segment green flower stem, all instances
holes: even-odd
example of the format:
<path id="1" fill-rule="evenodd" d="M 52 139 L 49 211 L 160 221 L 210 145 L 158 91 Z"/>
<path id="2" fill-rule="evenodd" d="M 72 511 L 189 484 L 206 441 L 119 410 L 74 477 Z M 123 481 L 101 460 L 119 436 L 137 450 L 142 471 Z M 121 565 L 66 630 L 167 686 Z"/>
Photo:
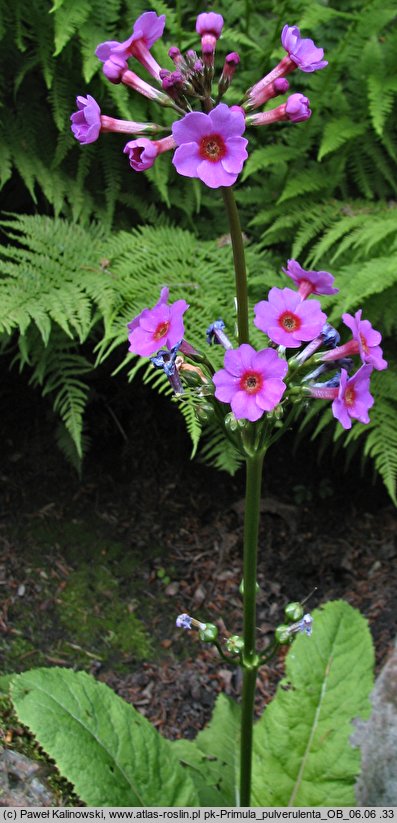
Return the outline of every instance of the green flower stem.
<path id="1" fill-rule="evenodd" d="M 264 453 L 247 457 L 246 464 L 246 487 L 244 533 L 244 595 L 243 599 L 244 619 L 243 687 L 242 696 L 240 783 L 240 806 L 250 806 L 250 800 L 254 703 L 256 680 L 256 675 L 259 663 L 259 658 L 256 652 L 256 582 L 258 534 L 259 528 L 262 470 Z"/>
<path id="2" fill-rule="evenodd" d="M 235 274 L 237 305 L 238 341 L 240 346 L 243 343 L 249 343 L 248 308 L 247 279 L 243 239 L 238 211 L 233 191 L 231 187 L 222 187 L 222 192 L 227 213 L 229 224 L 233 253 Z"/>

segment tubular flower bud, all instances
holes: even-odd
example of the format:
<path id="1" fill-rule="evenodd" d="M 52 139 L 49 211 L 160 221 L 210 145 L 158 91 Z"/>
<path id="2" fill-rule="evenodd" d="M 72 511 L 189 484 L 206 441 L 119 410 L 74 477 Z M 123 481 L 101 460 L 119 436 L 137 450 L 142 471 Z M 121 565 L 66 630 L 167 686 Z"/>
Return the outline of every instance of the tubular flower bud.
<path id="1" fill-rule="evenodd" d="M 147 98 L 155 101 L 161 105 L 166 106 L 173 105 L 169 97 L 163 92 L 155 88 L 141 79 L 140 77 L 130 70 L 122 71 L 120 82 L 128 86 L 141 94 Z"/>
<path id="2" fill-rule="evenodd" d="M 204 624 L 204 628 L 199 630 L 199 637 L 203 642 L 212 643 L 216 641 L 218 637 L 218 628 L 214 624 L 208 623 Z"/>
<path id="3" fill-rule="evenodd" d="M 287 604 L 284 611 L 286 619 L 291 622 L 295 622 L 300 620 L 303 616 L 304 612 L 303 607 L 300 602 L 292 602 Z"/>
<path id="4" fill-rule="evenodd" d="M 162 369 L 166 375 L 176 395 L 182 395 L 184 391 L 179 377 L 179 373 L 176 362 L 179 346 L 179 341 L 170 351 L 166 350 L 160 350 L 155 357 L 150 358 L 152 364 L 155 368 Z"/>
<path id="5" fill-rule="evenodd" d="M 280 95 L 285 94 L 288 90 L 290 84 L 286 78 L 278 78 L 273 81 L 264 85 L 258 84 L 250 89 L 247 94 L 247 98 L 246 107 L 254 109 L 265 104 L 268 100 Z"/>
<path id="6" fill-rule="evenodd" d="M 237 52 L 232 52 L 226 56 L 221 76 L 219 80 L 218 89 L 219 95 L 223 95 L 229 87 L 237 67 L 240 62 L 240 58 Z"/>
<path id="7" fill-rule="evenodd" d="M 224 332 L 225 326 L 224 322 L 220 318 L 207 328 L 206 332 L 207 344 L 219 344 L 223 345 L 225 349 L 233 349 L 233 345 L 227 336 Z"/>
<path id="8" fill-rule="evenodd" d="M 247 125 L 259 126 L 264 125 L 268 125 L 273 122 L 288 121 L 295 123 L 301 122 L 310 118 L 311 114 L 310 105 L 310 101 L 304 96 L 298 93 L 290 96 L 286 103 L 282 104 L 276 108 L 266 112 L 261 112 L 257 114 L 248 115 L 246 119 Z"/>

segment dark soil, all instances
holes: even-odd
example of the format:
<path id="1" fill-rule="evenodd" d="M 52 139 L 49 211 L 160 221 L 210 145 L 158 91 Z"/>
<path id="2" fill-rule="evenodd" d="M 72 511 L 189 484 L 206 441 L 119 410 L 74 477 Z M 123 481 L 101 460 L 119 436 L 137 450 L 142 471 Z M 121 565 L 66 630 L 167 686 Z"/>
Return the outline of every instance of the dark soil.
<path id="1" fill-rule="evenodd" d="M 175 629 L 175 617 L 183 611 L 217 624 L 223 637 L 242 631 L 240 595 L 244 480 L 242 471 L 233 478 L 188 459 L 189 442 L 177 410 L 147 389 L 106 380 L 96 390 L 89 417 L 94 440 L 80 481 L 57 449 L 52 434 L 55 423 L 44 402 L 19 377 L 10 376 L 1 414 L 2 444 L 0 526 L 0 670 L 19 671 L 38 665 L 61 665 L 86 669 L 108 684 L 150 718 L 166 737 L 194 736 L 210 717 L 213 702 L 220 689 L 237 698 L 240 686 L 237 671 L 219 660 L 217 653 L 200 642 L 196 634 Z M 397 514 L 379 480 L 373 486 L 369 465 L 362 477 L 358 460 L 343 474 L 343 456 L 327 452 L 318 460 L 317 445 L 306 440 L 294 453 L 292 436 L 288 435 L 268 457 L 264 480 L 258 581 L 260 585 L 257 626 L 264 646 L 282 617 L 287 601 L 304 599 L 316 586 L 309 608 L 336 598 L 344 598 L 368 618 L 374 639 L 378 670 L 386 658 L 396 634 Z M 283 668 L 282 656 L 260 672 L 256 705 L 259 713 L 274 692 Z"/>

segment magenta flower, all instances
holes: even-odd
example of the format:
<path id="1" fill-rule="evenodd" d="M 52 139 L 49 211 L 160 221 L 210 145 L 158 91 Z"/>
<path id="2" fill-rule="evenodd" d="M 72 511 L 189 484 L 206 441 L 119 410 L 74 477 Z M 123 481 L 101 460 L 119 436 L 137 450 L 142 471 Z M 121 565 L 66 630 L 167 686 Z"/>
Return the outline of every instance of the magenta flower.
<path id="1" fill-rule="evenodd" d="M 168 304 L 169 288 L 162 288 L 160 296 L 160 300 L 153 308 L 144 310 L 128 324 L 129 333 L 128 337 L 130 344 L 129 351 L 142 356 L 150 356 L 164 346 L 171 350 L 183 337 L 184 333 L 183 314 L 189 307 L 185 300 L 179 300 L 172 304 Z"/>
<path id="2" fill-rule="evenodd" d="M 212 12 L 207 13 L 202 13 L 198 15 L 196 22 L 196 32 L 202 36 L 209 34 L 212 35 L 217 41 L 221 34 L 224 22 L 222 15 Z"/>
<path id="3" fill-rule="evenodd" d="M 300 93 L 296 93 L 289 97 L 285 105 L 285 111 L 286 119 L 295 123 L 304 121 L 310 118 L 311 114 L 309 99 Z"/>
<path id="4" fill-rule="evenodd" d="M 215 397 L 222 402 L 229 403 L 236 418 L 257 421 L 265 411 L 270 411 L 279 403 L 286 388 L 282 378 L 286 375 L 288 368 L 286 361 L 281 359 L 274 349 L 265 349 L 257 352 L 248 344 L 243 344 L 236 349 L 226 351 L 224 361 L 225 368 L 215 373 L 213 380 L 216 388 Z"/>
<path id="5" fill-rule="evenodd" d="M 371 365 L 377 370 L 384 370 L 388 366 L 387 362 L 383 357 L 383 352 L 379 344 L 382 339 L 380 332 L 374 329 L 369 321 L 361 319 L 362 314 L 362 310 L 358 310 L 354 317 L 347 313 L 342 315 L 343 322 L 348 326 L 352 332 L 354 340 L 357 341 L 359 354 L 363 363 Z"/>
<path id="6" fill-rule="evenodd" d="M 226 105 L 221 103 L 208 114 L 197 112 L 191 112 L 172 125 L 172 133 L 178 147 L 172 161 L 178 173 L 184 176 L 198 178 L 211 188 L 217 188 L 221 186 L 230 186 L 234 184 L 247 156 L 246 147 L 248 141 L 241 136 L 245 129 L 245 122 L 244 115 L 239 111 L 233 111 Z"/>
<path id="7" fill-rule="evenodd" d="M 329 273 L 325 271 L 304 270 L 296 260 L 290 259 L 287 263 L 287 268 L 282 268 L 282 271 L 293 280 L 298 287 L 298 291 L 302 299 L 306 299 L 311 294 L 322 295 L 320 294 L 330 295 L 338 293 L 338 289 L 333 287 L 334 277 Z"/>
<path id="8" fill-rule="evenodd" d="M 311 115 L 310 103 L 309 99 L 299 93 L 288 96 L 287 102 L 269 111 L 248 115 L 246 119 L 247 125 L 259 126 L 281 121 L 289 121 L 294 123 L 298 123 L 308 119 Z M 274 84 L 270 84 L 267 88 L 271 89 Z"/>
<path id="9" fill-rule="evenodd" d="M 267 301 L 261 301 L 253 308 L 256 313 L 254 324 L 262 331 L 268 335 L 271 340 L 280 345 L 293 348 L 299 347 L 302 341 L 310 341 L 319 335 L 327 319 L 318 301 L 302 301 L 298 293 L 288 288 L 280 289 L 275 287 L 270 290 Z"/>
<path id="10" fill-rule="evenodd" d="M 123 120 L 110 117 L 102 114 L 99 106 L 91 96 L 87 94 L 87 98 L 81 97 L 76 97 L 76 102 L 78 107 L 78 111 L 72 114 L 70 118 L 72 122 L 71 130 L 76 138 L 82 144 L 94 142 L 98 137 L 100 132 L 115 132 L 131 134 L 140 134 L 155 133 L 162 129 L 160 126 L 154 123 L 142 123 L 130 120 Z"/>
<path id="11" fill-rule="evenodd" d="M 120 78 L 116 80 L 118 67 L 120 72 L 127 68 L 125 61 L 133 55 L 157 80 L 159 76 L 160 67 L 151 55 L 149 50 L 156 41 L 162 36 L 165 24 L 165 15 L 157 16 L 156 12 L 145 12 L 135 22 L 132 34 L 127 40 L 122 42 L 114 41 L 106 41 L 98 45 L 95 54 L 104 64 L 103 69 L 106 76 L 113 82 L 119 82 Z"/>
<path id="12" fill-rule="evenodd" d="M 128 142 L 122 151 L 128 155 L 131 168 L 138 172 L 145 171 L 152 167 L 158 155 L 175 147 L 175 140 L 170 136 L 157 140 L 150 140 L 144 137 Z"/>
<path id="13" fill-rule="evenodd" d="M 332 403 L 332 413 L 339 421 L 345 429 L 350 429 L 352 425 L 351 419 L 356 419 L 365 424 L 369 422 L 368 410 L 374 405 L 374 399 L 369 391 L 370 380 L 370 376 L 373 369 L 371 365 L 363 365 L 350 379 L 345 369 L 341 369 L 340 383 L 337 396 Z"/>
<path id="14" fill-rule="evenodd" d="M 79 96 L 75 99 L 79 110 L 70 116 L 72 123 L 71 129 L 75 137 L 80 143 L 85 144 L 94 142 L 98 139 L 101 129 L 101 109 L 95 100 L 90 94 L 85 97 Z"/>
<path id="15" fill-rule="evenodd" d="M 324 50 L 315 46 L 314 42 L 310 39 L 305 39 L 300 36 L 300 30 L 296 26 L 290 27 L 287 24 L 283 29 L 281 37 L 281 41 L 284 48 L 288 53 L 289 57 L 296 65 L 300 69 L 305 72 L 311 72 L 322 69 L 328 65 L 328 62 L 323 60 Z"/>
<path id="16" fill-rule="evenodd" d="M 358 310 L 354 316 L 347 313 L 343 314 L 342 318 L 345 324 L 352 331 L 353 339 L 329 352 L 324 353 L 320 359 L 325 362 L 332 361 L 356 354 L 360 355 L 363 364 L 368 364 L 378 370 L 384 370 L 388 366 L 387 362 L 383 357 L 383 352 L 379 344 L 382 339 L 381 333 L 374 329 L 369 321 L 361 319 L 362 314 L 362 310 Z"/>

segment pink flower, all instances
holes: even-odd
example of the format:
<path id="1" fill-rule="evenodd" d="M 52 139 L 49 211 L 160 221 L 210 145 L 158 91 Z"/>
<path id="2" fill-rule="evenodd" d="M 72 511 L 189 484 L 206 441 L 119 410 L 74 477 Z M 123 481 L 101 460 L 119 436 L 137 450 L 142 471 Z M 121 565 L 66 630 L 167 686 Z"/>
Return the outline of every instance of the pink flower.
<path id="1" fill-rule="evenodd" d="M 161 127 L 153 123 L 142 123 L 134 121 L 129 121 L 113 118 L 102 114 L 99 106 L 91 96 L 87 94 L 87 98 L 81 97 L 76 98 L 78 111 L 72 114 L 70 118 L 72 122 L 71 130 L 76 138 L 82 144 L 94 142 L 98 137 L 101 132 L 117 132 L 131 134 L 157 133 Z"/>
<path id="2" fill-rule="evenodd" d="M 292 279 L 298 287 L 299 293 L 302 299 L 306 299 L 311 294 L 321 295 L 322 294 L 329 295 L 338 293 L 338 289 L 333 287 L 334 277 L 329 273 L 325 271 L 304 270 L 296 260 L 290 259 L 287 264 L 287 268 L 281 270 Z"/>
<path id="3" fill-rule="evenodd" d="M 173 136 L 178 147 L 174 155 L 173 163 L 178 173 L 184 176 L 198 178 L 211 188 L 217 188 L 221 186 L 230 186 L 234 184 L 247 156 L 246 147 L 248 141 L 241 136 L 245 129 L 245 122 L 244 115 L 239 111 L 232 111 L 227 105 L 220 103 L 208 114 L 197 112 L 191 112 L 173 124 L 172 129 Z"/>
<path id="4" fill-rule="evenodd" d="M 151 55 L 149 50 L 156 41 L 162 36 L 165 24 L 165 15 L 157 16 L 156 12 L 145 12 L 135 22 L 132 35 L 125 41 L 106 41 L 98 45 L 95 54 L 104 64 L 103 69 L 106 76 L 113 82 L 120 82 L 120 78 L 114 79 L 127 68 L 125 60 L 133 56 L 158 80 L 160 67 Z"/>
<path id="5" fill-rule="evenodd" d="M 87 98 L 79 96 L 76 99 L 78 111 L 72 114 L 70 118 L 72 123 L 71 129 L 75 137 L 80 143 L 85 144 L 94 142 L 98 139 L 101 129 L 101 111 L 99 106 L 95 100 L 91 95 L 87 95 Z"/>
<path id="6" fill-rule="evenodd" d="M 157 140 L 150 140 L 144 137 L 128 142 L 125 146 L 123 152 L 128 154 L 131 168 L 139 172 L 145 171 L 152 167 L 158 155 L 175 147 L 175 140 L 170 136 Z"/>
<path id="7" fill-rule="evenodd" d="M 223 26 L 224 21 L 222 16 L 213 12 L 203 13 L 198 16 L 196 23 L 196 30 L 201 36 L 201 44 L 203 60 L 206 66 L 213 67 L 214 61 L 214 56 L 217 40 L 219 39 Z"/>
<path id="8" fill-rule="evenodd" d="M 172 304 L 168 304 L 169 288 L 162 288 L 160 296 L 160 300 L 153 308 L 144 310 L 128 324 L 129 333 L 128 337 L 130 344 L 129 351 L 142 356 L 150 356 L 163 347 L 171 349 L 182 340 L 184 333 L 183 314 L 189 307 L 185 300 L 179 300 Z"/>
<path id="9" fill-rule="evenodd" d="M 387 362 L 383 357 L 383 352 L 379 344 L 382 339 L 381 333 L 374 329 L 369 321 L 361 319 L 362 314 L 362 310 L 358 310 L 354 316 L 347 313 L 343 314 L 342 318 L 345 324 L 352 331 L 353 339 L 331 351 L 325 353 L 320 357 L 323 362 L 332 361 L 356 354 L 360 355 L 363 364 L 368 364 L 378 370 L 384 370 L 388 366 Z"/>
<path id="10" fill-rule="evenodd" d="M 288 53 L 289 57 L 296 65 L 300 69 L 305 72 L 311 72 L 322 69 L 328 65 L 328 62 L 323 60 L 324 50 L 315 46 L 314 42 L 310 39 L 301 38 L 299 28 L 285 25 L 282 32 L 281 41 L 284 48 Z"/>
<path id="11" fill-rule="evenodd" d="M 311 117 L 310 102 L 303 94 L 296 93 L 289 97 L 285 105 L 285 111 L 286 119 L 292 122 L 301 122 L 306 120 Z"/>
<path id="12" fill-rule="evenodd" d="M 336 417 L 345 429 L 350 429 L 352 425 L 351 418 L 356 419 L 365 424 L 369 422 L 368 410 L 373 406 L 374 400 L 369 391 L 370 377 L 372 370 L 372 366 L 368 365 L 363 365 L 350 379 L 345 369 L 341 369 L 340 383 L 337 395 L 332 404 L 332 410 L 334 417 Z"/>
<path id="13" fill-rule="evenodd" d="M 270 290 L 267 301 L 261 301 L 253 308 L 256 313 L 254 324 L 274 342 L 283 346 L 293 348 L 299 347 L 302 341 L 310 341 L 319 335 L 326 321 L 326 316 L 321 310 L 319 301 L 302 301 L 298 293 L 288 288 L 280 289 L 275 287 Z"/>
<path id="14" fill-rule="evenodd" d="M 281 121 L 288 121 L 296 123 L 306 120 L 311 117 L 310 103 L 309 99 L 299 93 L 288 96 L 287 102 L 269 111 L 248 115 L 246 119 L 247 125 L 259 126 Z"/>
<path id="15" fill-rule="evenodd" d="M 273 70 L 256 83 L 247 93 L 247 103 L 254 108 L 261 104 L 257 102 L 262 95 L 266 95 L 265 88 L 278 79 L 283 78 L 288 74 L 298 68 L 305 72 L 312 72 L 323 68 L 328 65 L 327 61 L 323 61 L 322 58 L 324 53 L 323 49 L 316 47 L 312 40 L 300 38 L 300 30 L 296 27 L 289 27 L 286 25 L 283 29 L 281 39 L 283 46 L 288 53 Z"/>
<path id="16" fill-rule="evenodd" d="M 224 22 L 222 15 L 212 12 L 207 13 L 202 13 L 198 15 L 196 22 L 196 30 L 202 37 L 207 34 L 212 34 L 218 40 L 221 34 Z"/>
<path id="17" fill-rule="evenodd" d="M 354 317 L 347 313 L 342 315 L 343 322 L 348 326 L 352 332 L 354 340 L 357 341 L 359 354 L 363 363 L 371 365 L 378 370 L 383 370 L 387 368 L 388 364 L 383 358 L 383 352 L 379 344 L 382 339 L 380 332 L 374 329 L 369 321 L 361 319 L 362 314 L 362 310 L 358 310 Z"/>
<path id="18" fill-rule="evenodd" d="M 286 361 L 281 359 L 274 349 L 265 349 L 257 352 L 248 344 L 243 344 L 236 349 L 227 351 L 224 360 L 225 367 L 214 374 L 213 381 L 216 387 L 215 397 L 222 402 L 229 403 L 236 418 L 257 421 L 265 411 L 270 411 L 279 403 L 286 388 L 282 378 L 286 375 L 288 368 Z"/>

